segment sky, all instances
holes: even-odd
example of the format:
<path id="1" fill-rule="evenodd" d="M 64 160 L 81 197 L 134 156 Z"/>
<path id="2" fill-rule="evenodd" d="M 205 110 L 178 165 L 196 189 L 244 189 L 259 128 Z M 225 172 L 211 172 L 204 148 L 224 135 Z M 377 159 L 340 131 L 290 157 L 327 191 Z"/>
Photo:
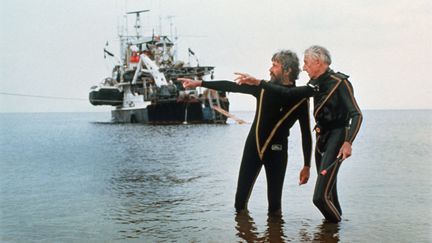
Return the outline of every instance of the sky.
<path id="1" fill-rule="evenodd" d="M 349 74 L 359 106 L 363 109 L 432 109 L 432 81 L 428 74 L 432 67 L 432 1 L 428 0 L 356 0 L 349 1 L 339 0 L 275 0 L 271 1 L 253 0 L 80 0 L 74 1 L 62 0 L 1 0 L 0 5 L 0 112 L 86 112 L 109 111 L 112 107 L 92 106 L 88 101 L 89 88 L 111 74 L 112 61 L 103 58 L 103 49 L 108 40 L 110 50 L 119 53 L 117 31 L 125 12 L 146 9 L 151 10 L 142 17 L 147 33 L 162 31 L 162 34 L 178 33 L 179 58 L 187 60 L 187 48 L 191 48 L 197 55 L 201 65 L 215 66 L 215 79 L 234 80 L 234 72 L 245 72 L 263 79 L 268 79 L 272 56 L 277 50 L 288 49 L 296 52 L 303 62 L 303 52 L 307 47 L 317 44 L 327 47 L 333 57 L 332 69 Z M 231 110 L 255 110 L 255 100 L 251 96 L 230 93 Z M 65 99 L 53 99 L 5 95 L 7 93 L 54 97 L 60 97 Z M 297 85 L 305 84 L 308 80 L 307 74 L 302 71 Z M 173 24 L 171 29 L 169 18 Z"/>

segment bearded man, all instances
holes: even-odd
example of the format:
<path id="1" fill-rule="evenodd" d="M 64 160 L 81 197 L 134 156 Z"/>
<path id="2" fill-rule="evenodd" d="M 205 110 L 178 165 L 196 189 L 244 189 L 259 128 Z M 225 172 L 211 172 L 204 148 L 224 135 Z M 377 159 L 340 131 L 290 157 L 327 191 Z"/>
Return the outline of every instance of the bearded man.
<path id="1" fill-rule="evenodd" d="M 194 88 L 200 86 L 221 91 L 242 93 L 252 95 L 257 99 L 255 117 L 245 143 L 238 179 L 235 201 L 235 208 L 237 212 L 247 211 L 247 204 L 257 177 L 263 165 L 266 171 L 268 210 L 269 215 L 281 215 L 281 201 L 284 178 L 288 160 L 288 142 L 289 130 L 298 119 L 302 136 L 302 144 L 304 160 L 304 166 L 300 172 L 299 184 L 305 184 L 309 180 L 312 145 L 309 112 L 309 98 L 294 98 L 276 94 L 269 92 L 258 86 L 240 85 L 231 81 L 205 81 L 179 78 L 185 88 Z M 269 69 L 271 78 L 270 82 L 288 88 L 294 87 L 300 71 L 298 56 L 293 52 L 288 50 L 283 50 L 274 54 L 271 60 L 273 65 Z"/>

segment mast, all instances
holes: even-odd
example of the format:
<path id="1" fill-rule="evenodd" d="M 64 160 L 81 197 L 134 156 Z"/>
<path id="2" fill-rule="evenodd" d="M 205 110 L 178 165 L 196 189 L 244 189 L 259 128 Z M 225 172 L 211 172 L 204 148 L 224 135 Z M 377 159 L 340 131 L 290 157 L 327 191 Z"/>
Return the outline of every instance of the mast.
<path id="1" fill-rule="evenodd" d="M 137 39 L 139 39 L 141 31 L 140 32 L 141 28 L 140 17 L 140 13 L 147 12 L 151 11 L 149 10 L 141 10 L 137 11 L 127 12 L 127 14 L 136 14 L 136 19 L 134 27 L 136 31 L 136 35 Z"/>
<path id="2" fill-rule="evenodd" d="M 166 18 L 169 20 L 170 30 L 170 36 L 171 40 L 174 44 L 173 53 L 174 63 L 177 59 L 177 34 L 176 32 L 174 37 L 173 30 L 173 18 L 176 16 L 172 15 L 168 15 Z"/>

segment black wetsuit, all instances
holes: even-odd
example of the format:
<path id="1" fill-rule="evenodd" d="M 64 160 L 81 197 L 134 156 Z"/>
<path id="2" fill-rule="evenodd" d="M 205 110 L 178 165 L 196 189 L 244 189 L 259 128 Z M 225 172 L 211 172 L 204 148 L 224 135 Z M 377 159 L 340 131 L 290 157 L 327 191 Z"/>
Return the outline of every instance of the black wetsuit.
<path id="1" fill-rule="evenodd" d="M 255 181 L 263 165 L 266 171 L 267 183 L 267 190 L 268 208 L 269 212 L 276 212 L 281 209 L 281 200 L 283 184 L 287 163 L 287 151 L 289 130 L 298 119 L 299 119 L 302 136 L 302 142 L 304 161 L 304 166 L 309 166 L 311 157 L 312 145 L 309 112 L 309 98 L 304 98 L 300 99 L 284 98 L 281 95 L 271 94 L 258 86 L 238 85 L 234 82 L 228 81 L 215 81 L 207 82 L 203 81 L 202 86 L 212 89 L 240 93 L 250 94 L 256 97 L 257 101 L 255 117 L 246 141 L 239 173 L 235 203 L 236 210 L 240 211 L 247 208 L 247 204 Z"/>
<path id="2" fill-rule="evenodd" d="M 262 81 L 259 86 L 272 93 L 283 95 L 287 97 L 297 98 L 314 96 L 314 116 L 316 121 L 316 125 L 315 129 L 317 137 L 315 155 L 317 170 L 319 172 L 327 167 L 335 161 L 341 147 L 344 142 L 348 142 L 352 144 L 359 130 L 362 120 L 362 115 L 354 97 L 352 85 L 348 80 L 348 76 L 341 73 L 336 73 L 329 68 L 326 72 L 316 79 L 310 80 L 307 86 L 304 86 L 288 89 Z M 322 213 L 326 219 L 332 222 L 340 222 L 342 213 L 337 194 L 336 178 L 341 163 L 336 163 L 336 166 L 332 167 L 325 176 L 318 173 L 313 199 L 314 203 Z"/>

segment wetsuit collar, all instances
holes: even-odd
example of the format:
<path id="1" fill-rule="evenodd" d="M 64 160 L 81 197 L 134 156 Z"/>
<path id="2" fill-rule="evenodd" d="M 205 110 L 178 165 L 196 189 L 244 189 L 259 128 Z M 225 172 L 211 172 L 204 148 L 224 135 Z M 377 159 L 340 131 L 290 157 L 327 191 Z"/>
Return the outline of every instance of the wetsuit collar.
<path id="1" fill-rule="evenodd" d="M 289 84 L 285 84 L 272 81 L 269 81 L 277 85 L 283 86 L 286 87 L 294 87 L 297 86 L 293 83 Z"/>
<path id="2" fill-rule="evenodd" d="M 322 83 L 325 79 L 326 81 L 328 77 L 333 73 L 335 72 L 331 69 L 329 67 L 326 71 L 317 78 L 315 79 L 311 79 L 309 82 L 312 84 L 317 84 Z"/>

